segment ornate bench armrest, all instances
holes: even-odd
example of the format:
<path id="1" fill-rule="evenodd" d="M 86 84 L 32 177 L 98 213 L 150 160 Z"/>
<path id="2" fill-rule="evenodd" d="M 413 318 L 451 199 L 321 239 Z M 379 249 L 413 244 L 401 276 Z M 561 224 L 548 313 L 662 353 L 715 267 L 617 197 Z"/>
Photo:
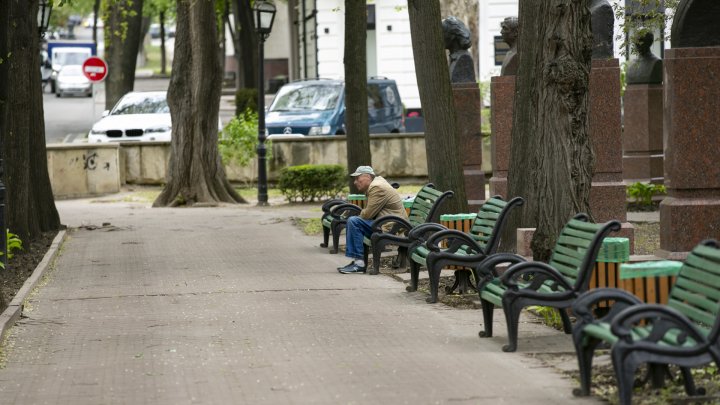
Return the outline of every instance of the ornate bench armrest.
<path id="1" fill-rule="evenodd" d="M 572 309 L 577 318 L 586 323 L 592 323 L 595 319 L 593 310 L 598 303 L 605 301 L 611 300 L 615 302 L 612 307 L 611 311 L 602 319 L 608 321 L 614 318 L 617 312 L 629 306 L 643 303 L 643 301 L 627 291 L 615 288 L 597 288 L 585 292 L 578 297 L 572 305 Z"/>
<path id="2" fill-rule="evenodd" d="M 681 313 L 673 308 L 664 305 L 654 304 L 643 304 L 629 307 L 617 314 L 611 325 L 611 330 L 618 338 L 627 343 L 633 344 L 633 328 L 640 320 L 647 320 L 652 326 L 652 330 L 650 334 L 642 339 L 644 344 L 660 342 L 670 330 L 682 330 L 682 333 L 677 335 L 677 340 L 679 345 L 686 343 L 689 338 L 695 341 L 698 345 L 703 346 L 708 344 L 707 340 L 704 334 L 698 329 L 696 325 Z M 679 349 L 674 346 L 674 350 Z"/>
<path id="3" fill-rule="evenodd" d="M 510 289 L 517 291 L 520 286 L 517 280 L 521 277 L 532 276 L 530 283 L 525 283 L 524 289 L 536 290 L 540 288 L 546 281 L 550 280 L 561 286 L 567 290 L 572 290 L 573 286 L 569 284 L 565 278 L 557 270 L 545 263 L 541 262 L 524 262 L 512 266 L 501 276 L 500 281 Z"/>
<path id="4" fill-rule="evenodd" d="M 460 246 L 465 245 L 469 247 L 468 253 L 484 253 L 483 249 L 479 246 L 475 240 L 467 234 L 457 230 L 449 229 L 447 230 L 441 231 L 434 234 L 427 240 L 426 244 L 429 250 L 436 252 L 441 250 L 440 246 L 444 240 L 445 242 L 451 252 L 456 250 Z"/>
<path id="5" fill-rule="evenodd" d="M 379 218 L 374 221 L 372 225 L 372 232 L 384 232 L 383 225 L 388 224 L 393 224 L 392 228 L 390 233 L 396 234 L 403 230 L 408 231 L 412 229 L 412 225 L 405 219 L 401 217 L 392 215 L 388 215 Z"/>

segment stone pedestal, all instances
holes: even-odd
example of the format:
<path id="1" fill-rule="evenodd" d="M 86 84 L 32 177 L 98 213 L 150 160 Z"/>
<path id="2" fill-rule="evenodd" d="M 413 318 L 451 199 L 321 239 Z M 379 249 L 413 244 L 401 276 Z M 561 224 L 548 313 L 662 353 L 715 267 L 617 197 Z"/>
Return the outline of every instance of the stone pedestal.
<path id="1" fill-rule="evenodd" d="M 612 235 L 630 238 L 631 252 L 634 252 L 634 228 L 627 222 L 626 205 L 626 187 L 623 181 L 623 165 L 621 141 L 620 72 L 618 59 L 594 59 L 592 63 L 589 88 L 589 129 L 595 156 L 595 164 L 590 195 L 591 212 L 596 222 L 604 222 L 615 219 L 620 221 L 623 225 L 623 229 L 619 233 Z"/>
<path id="2" fill-rule="evenodd" d="M 510 164 L 514 98 L 516 75 L 507 75 L 505 76 L 495 76 L 491 78 L 491 154 L 493 174 L 489 182 L 490 196 L 501 195 L 504 199 L 508 199 L 507 190 L 508 192 L 507 176 Z"/>
<path id="3" fill-rule="evenodd" d="M 665 75 L 664 137 L 665 149 L 665 184 L 668 194 L 660 206 L 660 251 L 657 256 L 681 260 L 693 247 L 706 238 L 720 239 L 720 141 L 717 121 L 720 114 L 720 47 L 701 48 L 674 48 L 666 50 L 664 63 Z"/>
<path id="4" fill-rule="evenodd" d="M 482 168 L 482 145 L 481 122 L 481 112 L 482 104 L 478 85 L 474 83 L 454 83 L 452 87 L 459 134 L 458 142 L 459 144 L 465 182 L 465 188 L 470 212 L 477 212 L 485 199 L 485 177 Z"/>
<path id="5" fill-rule="evenodd" d="M 626 87 L 624 98 L 624 128 L 622 140 L 623 150 L 623 178 L 630 183 L 640 181 L 656 183 L 663 183 L 663 84 L 631 84 Z"/>

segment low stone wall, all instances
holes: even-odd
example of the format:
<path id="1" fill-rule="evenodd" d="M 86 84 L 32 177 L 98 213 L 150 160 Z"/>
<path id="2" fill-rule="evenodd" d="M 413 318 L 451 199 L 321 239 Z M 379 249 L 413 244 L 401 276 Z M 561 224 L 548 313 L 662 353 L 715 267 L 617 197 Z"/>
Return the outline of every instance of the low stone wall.
<path id="1" fill-rule="evenodd" d="M 48 145 L 47 150 L 47 157 L 49 174 L 54 196 L 58 198 L 73 198 L 114 193 L 120 192 L 121 180 L 119 162 L 119 156 L 120 144 L 69 144 L 67 145 Z"/>
<path id="2" fill-rule="evenodd" d="M 118 192 L 121 184 L 159 185 L 165 183 L 171 148 L 169 142 L 131 142 L 118 144 L 74 144 L 58 146 L 48 146 L 48 159 L 51 179 L 56 197 L 77 197 Z M 372 135 L 370 141 L 373 160 L 372 165 L 378 173 L 392 180 L 427 178 L 427 164 L 424 134 L 420 133 L 398 135 L 394 134 Z M 281 168 L 305 164 L 337 164 L 346 165 L 346 136 L 313 137 L 272 139 L 272 154 L 268 161 L 268 181 L 273 182 L 277 181 Z M 226 174 L 232 183 L 254 183 L 257 176 L 257 161 L 246 167 L 226 166 Z M 83 163 L 78 167 L 76 162 L 82 162 L 94 153 L 103 170 L 97 171 L 83 168 Z M 489 138 L 485 138 L 488 144 L 483 146 L 483 169 L 490 172 Z"/>

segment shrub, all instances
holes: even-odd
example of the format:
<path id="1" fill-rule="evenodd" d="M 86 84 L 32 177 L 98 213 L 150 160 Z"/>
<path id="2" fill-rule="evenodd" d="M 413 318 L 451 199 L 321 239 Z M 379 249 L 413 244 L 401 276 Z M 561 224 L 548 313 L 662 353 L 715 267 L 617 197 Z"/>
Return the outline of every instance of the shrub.
<path id="1" fill-rule="evenodd" d="M 6 236 L 7 246 L 7 258 L 10 259 L 13 257 L 13 251 L 18 250 L 22 250 L 22 242 L 18 236 L 14 234 L 7 230 Z M 6 264 L 2 261 L 0 261 L 0 268 L 4 269 Z M 2 255 L 2 252 L 0 252 L 0 255 Z"/>
<path id="2" fill-rule="evenodd" d="M 340 165 L 303 165 L 284 168 L 280 172 L 278 187 L 283 195 L 291 202 L 296 202 L 299 198 L 302 202 L 319 200 L 323 197 L 333 197 L 340 193 L 346 185 L 347 178 L 346 169 Z"/>
<path id="3" fill-rule="evenodd" d="M 242 88 L 237 90 L 235 99 L 236 105 L 236 115 L 238 116 L 243 115 L 245 111 L 249 109 L 254 113 L 257 113 L 258 106 L 257 103 L 258 94 L 257 89 L 246 88 Z"/>
<path id="4" fill-rule="evenodd" d="M 666 193 L 666 189 L 664 185 L 648 183 L 637 182 L 627 186 L 627 193 L 628 197 L 633 198 L 635 203 L 640 206 L 652 206 L 652 199 L 654 195 L 664 194 Z"/>
<path id="5" fill-rule="evenodd" d="M 232 118 L 228 124 L 222 129 L 219 141 L 219 150 L 224 164 L 233 163 L 242 167 L 247 166 L 250 162 L 257 154 L 256 150 L 258 143 L 258 114 L 248 109 L 242 114 Z M 271 141 L 266 141 L 267 153 L 267 158 L 271 158 L 272 145 Z"/>

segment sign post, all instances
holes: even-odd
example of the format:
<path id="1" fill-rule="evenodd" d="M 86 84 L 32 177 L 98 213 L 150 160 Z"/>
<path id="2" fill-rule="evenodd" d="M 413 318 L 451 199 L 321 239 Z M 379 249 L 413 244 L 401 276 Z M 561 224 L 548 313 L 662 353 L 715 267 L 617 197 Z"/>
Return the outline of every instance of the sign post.
<path id="1" fill-rule="evenodd" d="M 93 112 L 92 116 L 94 121 L 96 118 L 96 109 L 95 104 L 96 88 L 95 84 L 103 81 L 107 75 L 108 69 L 106 62 L 101 57 L 91 56 L 84 61 L 82 65 L 82 72 L 93 84 L 93 95 L 92 99 L 93 108 Z"/>

